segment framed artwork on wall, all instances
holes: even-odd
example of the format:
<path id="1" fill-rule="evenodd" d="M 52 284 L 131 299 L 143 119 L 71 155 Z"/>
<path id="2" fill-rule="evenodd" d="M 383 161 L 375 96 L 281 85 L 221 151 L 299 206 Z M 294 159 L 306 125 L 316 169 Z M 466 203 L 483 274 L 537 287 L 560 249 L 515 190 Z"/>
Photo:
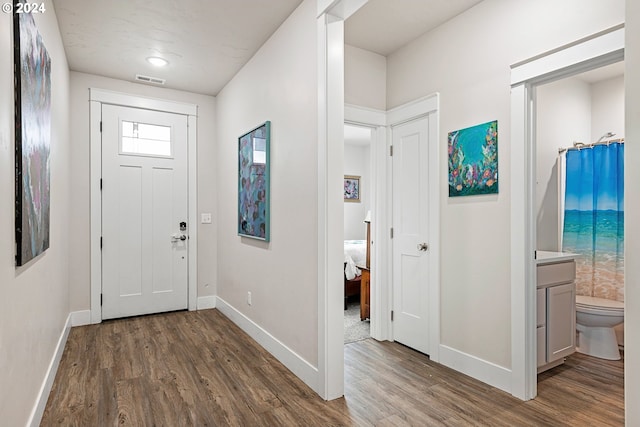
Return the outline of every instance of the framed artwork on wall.
<path id="1" fill-rule="evenodd" d="M 449 171 L 448 180 L 450 197 L 488 194 L 498 193 L 498 122 L 496 120 L 448 133 L 448 159 Z"/>
<path id="2" fill-rule="evenodd" d="M 360 203 L 360 176 L 346 175 L 344 177 L 344 202 L 353 202 Z"/>
<path id="3" fill-rule="evenodd" d="M 51 60 L 31 13 L 14 13 L 13 17 L 14 27 L 15 102 L 15 215 L 16 265 L 20 267 L 49 248 L 50 228 L 50 150 L 51 128 Z"/>
<path id="4" fill-rule="evenodd" d="M 270 132 L 271 122 L 267 121 L 261 125 L 238 138 L 238 235 L 261 240 L 268 242 L 270 238 Z"/>

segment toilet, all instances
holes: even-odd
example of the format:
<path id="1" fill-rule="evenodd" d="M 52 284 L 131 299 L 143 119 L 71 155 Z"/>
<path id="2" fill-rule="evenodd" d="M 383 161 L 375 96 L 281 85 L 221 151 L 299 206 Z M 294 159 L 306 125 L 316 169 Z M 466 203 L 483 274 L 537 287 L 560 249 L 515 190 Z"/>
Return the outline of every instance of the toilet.
<path id="1" fill-rule="evenodd" d="M 577 346 L 576 350 L 581 353 L 604 359 L 613 360 L 617 360 L 621 359 L 615 332 L 614 327 L 624 322 L 624 302 L 600 298 L 578 295 L 576 298 L 576 328 L 578 332 Z"/>

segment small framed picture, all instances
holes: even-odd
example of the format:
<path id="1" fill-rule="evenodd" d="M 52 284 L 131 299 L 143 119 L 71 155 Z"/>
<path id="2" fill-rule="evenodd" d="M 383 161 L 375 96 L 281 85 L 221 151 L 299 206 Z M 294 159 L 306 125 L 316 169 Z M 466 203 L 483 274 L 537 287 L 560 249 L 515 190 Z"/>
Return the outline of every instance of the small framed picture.
<path id="1" fill-rule="evenodd" d="M 360 176 L 344 175 L 344 202 L 360 202 Z"/>

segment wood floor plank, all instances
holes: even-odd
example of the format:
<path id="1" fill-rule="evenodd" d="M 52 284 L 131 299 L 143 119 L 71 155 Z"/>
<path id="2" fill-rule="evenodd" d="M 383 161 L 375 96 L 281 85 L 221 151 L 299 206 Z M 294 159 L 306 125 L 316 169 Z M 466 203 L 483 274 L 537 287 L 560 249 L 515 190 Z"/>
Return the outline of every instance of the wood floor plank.
<path id="1" fill-rule="evenodd" d="M 393 415 L 385 418 L 380 421 L 377 425 L 377 427 L 408 427 L 412 425 L 407 422 L 407 421 L 396 414 Z"/>
<path id="2" fill-rule="evenodd" d="M 116 383 L 110 368 L 101 369 L 96 377 L 98 381 L 95 385 L 96 388 L 88 400 L 91 402 L 98 402 L 94 414 L 92 413 L 91 406 L 87 407 L 87 416 L 97 420 L 96 424 L 92 423 L 86 425 L 109 426 L 113 426 L 117 425 L 118 404 L 116 390 Z"/>
<path id="3" fill-rule="evenodd" d="M 109 321 L 71 330 L 41 424 L 47 426 L 327 426 L 624 426 L 624 361 L 605 361 L 578 354 L 570 356 L 565 364 L 539 375 L 537 399 L 524 402 L 492 387 L 431 361 L 427 356 L 395 343 L 366 340 L 345 345 L 345 397 L 326 403 L 298 378 L 218 311 L 214 309 L 195 312 L 178 312 Z"/>

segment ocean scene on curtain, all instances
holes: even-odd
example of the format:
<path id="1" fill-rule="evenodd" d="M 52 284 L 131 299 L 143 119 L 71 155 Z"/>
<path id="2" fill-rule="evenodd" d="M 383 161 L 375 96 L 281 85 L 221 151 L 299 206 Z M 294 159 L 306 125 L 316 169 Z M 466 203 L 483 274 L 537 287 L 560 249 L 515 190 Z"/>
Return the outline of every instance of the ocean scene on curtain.
<path id="1" fill-rule="evenodd" d="M 498 121 L 494 121 L 451 132 L 448 135 L 449 174 L 448 179 L 450 197 L 498 193 Z"/>
<path id="2" fill-rule="evenodd" d="M 566 184 L 563 241 L 563 251 L 577 253 L 581 255 L 577 260 L 576 285 L 577 294 L 615 300 L 624 301 L 624 143 L 613 143 L 608 145 L 597 145 L 591 148 L 566 151 Z"/>
<path id="3" fill-rule="evenodd" d="M 31 14 L 16 14 L 14 16 L 14 42 L 19 53 L 14 58 L 16 65 L 16 107 L 15 112 L 16 128 L 15 132 L 16 142 L 15 148 L 16 162 L 16 212 L 15 216 L 16 254 L 16 265 L 23 265 L 49 248 L 50 230 L 50 149 L 51 127 L 51 60 Z"/>

